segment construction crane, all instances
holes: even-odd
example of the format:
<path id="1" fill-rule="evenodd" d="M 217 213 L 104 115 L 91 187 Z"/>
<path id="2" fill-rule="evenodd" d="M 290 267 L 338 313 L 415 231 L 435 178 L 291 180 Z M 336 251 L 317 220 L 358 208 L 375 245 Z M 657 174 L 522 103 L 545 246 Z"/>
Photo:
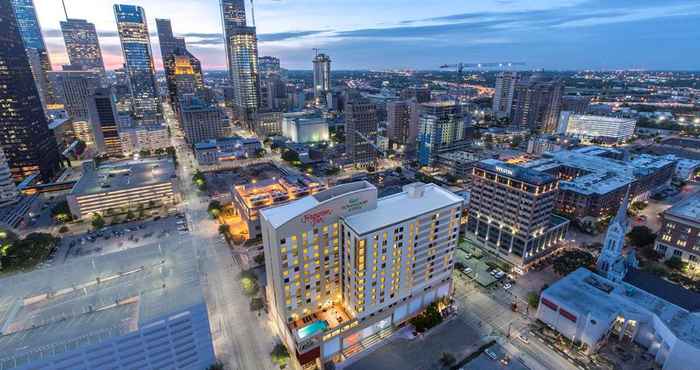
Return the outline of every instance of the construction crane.
<path id="1" fill-rule="evenodd" d="M 452 69 L 456 69 L 460 76 L 462 76 L 465 69 L 471 69 L 494 68 L 510 68 L 516 66 L 525 66 L 527 63 L 519 62 L 506 62 L 484 63 L 466 63 L 460 62 L 456 64 L 445 64 L 440 66 L 441 69 L 445 69 L 449 68 Z"/>

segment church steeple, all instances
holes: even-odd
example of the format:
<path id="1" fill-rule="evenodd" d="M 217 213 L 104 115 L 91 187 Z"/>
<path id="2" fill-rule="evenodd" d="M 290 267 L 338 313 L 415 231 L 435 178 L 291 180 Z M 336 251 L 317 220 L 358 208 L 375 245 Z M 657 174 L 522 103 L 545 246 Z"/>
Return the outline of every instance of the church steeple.
<path id="1" fill-rule="evenodd" d="M 629 200 L 630 187 L 628 186 L 626 193 L 616 215 L 610 223 L 607 229 L 601 252 L 596 263 L 598 271 L 613 281 L 619 281 L 624 277 L 626 270 L 622 253 L 624 246 L 625 236 L 629 223 L 627 215 L 627 211 Z"/>

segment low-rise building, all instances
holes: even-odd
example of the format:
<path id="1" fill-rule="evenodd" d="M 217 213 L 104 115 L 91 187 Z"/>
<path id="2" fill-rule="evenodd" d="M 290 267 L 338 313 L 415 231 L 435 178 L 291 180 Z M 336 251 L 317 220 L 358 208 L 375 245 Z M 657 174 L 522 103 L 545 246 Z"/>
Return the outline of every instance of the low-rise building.
<path id="1" fill-rule="evenodd" d="M 249 138 L 233 137 L 231 138 L 226 138 L 201 142 L 194 145 L 195 157 L 200 165 L 213 165 L 220 164 L 224 162 L 240 160 L 241 159 L 254 158 L 263 146 L 257 138 Z"/>
<path id="2" fill-rule="evenodd" d="M 700 192 L 673 206 L 662 213 L 662 225 L 655 244 L 655 249 L 666 259 L 677 257 L 685 261 L 690 263 L 695 270 L 700 262 Z"/>
<path id="3" fill-rule="evenodd" d="M 318 112 L 302 112 L 298 113 L 288 113 L 283 115 L 282 131 L 282 135 L 297 143 L 305 143 L 327 141 L 329 140 L 329 132 L 327 120 Z"/>
<path id="4" fill-rule="evenodd" d="M 568 135 L 590 140 L 598 140 L 609 143 L 619 143 L 630 139 L 634 134 L 636 123 L 636 119 L 620 118 L 604 116 L 573 114 L 568 116 L 565 133 Z"/>
<path id="5" fill-rule="evenodd" d="M 700 319 L 700 294 L 694 293 L 644 271 L 631 269 L 620 282 L 615 282 L 584 268 L 580 268 L 556 282 L 542 292 L 537 310 L 537 318 L 550 326 L 570 340 L 584 344 L 588 353 L 597 352 L 604 344 L 615 340 L 622 344 L 632 342 L 638 343 L 663 370 L 695 370 L 700 358 Z"/>
<path id="6" fill-rule="evenodd" d="M 646 199 L 657 189 L 668 185 L 674 174 L 677 159 L 672 156 L 655 156 L 643 154 L 631 159 L 626 159 L 625 152 L 616 149 L 589 146 L 573 150 L 562 150 L 550 153 L 544 153 L 541 159 L 523 163 L 522 166 L 541 172 L 547 173 L 561 180 L 559 186 L 560 190 L 557 199 L 557 211 L 578 219 L 591 218 L 600 219 L 614 214 L 627 189 L 631 186 L 631 199 Z"/>
<path id="7" fill-rule="evenodd" d="M 475 163 L 485 158 L 485 154 L 476 152 L 464 151 L 456 151 L 440 154 L 438 155 L 437 160 L 438 165 L 447 171 L 447 173 L 460 179 L 469 180 Z"/>
<path id="8" fill-rule="evenodd" d="M 166 126 L 162 125 L 146 125 L 135 127 L 120 127 L 118 130 L 122 148 L 124 155 L 128 156 L 143 151 L 147 151 L 152 152 L 158 149 L 164 149 L 171 146 L 170 136 Z"/>
<path id="9" fill-rule="evenodd" d="M 145 246 L 92 257 L 76 259 L 67 263 L 9 276 L 0 279 L 0 357 L 0 368 L 6 370 L 44 369 L 48 370 L 125 368 L 142 369 L 205 369 L 215 363 L 207 306 L 202 294 L 197 266 L 198 260 L 191 245 L 187 242 L 159 247 Z"/>
<path id="10" fill-rule="evenodd" d="M 114 215 L 147 208 L 151 208 L 175 203 L 174 185 L 175 169 L 173 162 L 168 160 L 150 160 L 126 161 L 104 164 L 96 168 L 93 162 L 84 162 L 83 167 L 83 174 L 66 198 L 73 217 L 78 219 L 90 216 L 94 214 L 107 215 Z"/>
<path id="11" fill-rule="evenodd" d="M 320 182 L 304 176 L 288 176 L 286 177 L 268 179 L 261 181 L 254 181 L 248 184 L 235 186 L 233 189 L 233 204 L 247 229 L 249 238 L 254 239 L 261 236 L 260 221 L 259 214 L 261 209 L 282 205 L 294 200 L 308 195 L 312 195 L 326 188 L 326 186 Z"/>

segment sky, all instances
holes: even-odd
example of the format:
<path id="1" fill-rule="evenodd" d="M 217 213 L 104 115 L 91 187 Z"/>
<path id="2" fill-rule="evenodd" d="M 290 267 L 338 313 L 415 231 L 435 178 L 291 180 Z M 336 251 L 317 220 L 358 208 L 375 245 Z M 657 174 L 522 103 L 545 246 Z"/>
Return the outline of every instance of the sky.
<path id="1" fill-rule="evenodd" d="M 256 0 L 255 15 L 259 41 L 259 56 L 270 55 L 280 58 L 283 67 L 290 69 L 310 69 L 315 47 L 332 56 L 333 69 L 436 69 L 443 64 L 517 61 L 526 63 L 528 69 L 566 70 L 579 69 L 645 69 L 698 70 L 700 66 L 700 0 L 445 0 L 441 1 L 411 0 Z M 154 18 L 171 18 L 175 34 L 186 38 L 188 47 L 203 63 L 205 69 L 226 69 L 226 64 L 218 0 L 124 0 L 120 3 L 141 5 L 146 11 L 156 65 L 160 69 L 161 63 Z M 117 68 L 123 63 L 111 0 L 65 0 L 69 17 L 86 19 L 96 25 L 107 69 Z M 34 0 L 52 62 L 57 67 L 68 62 L 58 23 L 65 18 L 60 0 Z M 252 22 L 250 0 L 246 0 L 249 26 Z"/>

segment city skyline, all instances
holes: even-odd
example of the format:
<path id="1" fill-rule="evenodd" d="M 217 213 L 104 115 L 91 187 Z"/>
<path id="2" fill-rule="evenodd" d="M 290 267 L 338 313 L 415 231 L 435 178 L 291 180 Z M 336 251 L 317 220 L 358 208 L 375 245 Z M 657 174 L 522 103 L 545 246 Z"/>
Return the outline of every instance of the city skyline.
<path id="1" fill-rule="evenodd" d="M 700 17 L 700 3 L 686 0 L 647 0 L 626 4 L 612 4 L 599 0 L 562 0 L 514 1 L 492 0 L 474 4 L 455 4 L 448 9 L 424 5 L 415 1 L 388 0 L 376 3 L 366 1 L 330 4 L 311 0 L 297 2 L 265 0 L 256 3 L 255 14 L 259 40 L 260 55 L 273 55 L 280 58 L 284 68 L 310 70 L 313 48 L 317 47 L 333 57 L 336 70 L 397 68 L 436 69 L 442 64 L 460 61 L 479 62 L 518 60 L 528 63 L 527 68 L 564 69 L 655 69 L 686 70 L 695 68 L 693 61 L 700 53 L 693 45 L 700 33 L 694 25 Z M 185 37 L 192 52 L 202 60 L 204 69 L 227 69 L 218 1 L 187 2 L 183 1 L 142 0 L 123 2 L 141 6 L 147 11 L 149 28 L 155 36 L 155 18 L 170 18 L 175 24 L 175 35 Z M 114 69 L 123 63 L 110 2 L 89 7 L 86 0 L 71 0 L 66 3 L 69 17 L 83 19 L 96 25 L 107 69 Z M 68 62 L 58 22 L 65 19 L 59 1 L 35 0 L 39 19 L 54 68 Z M 151 42 L 157 68 L 162 69 L 158 44 L 155 39 Z M 250 2 L 245 2 L 250 20 Z M 655 45 L 652 53 L 648 45 Z"/>

